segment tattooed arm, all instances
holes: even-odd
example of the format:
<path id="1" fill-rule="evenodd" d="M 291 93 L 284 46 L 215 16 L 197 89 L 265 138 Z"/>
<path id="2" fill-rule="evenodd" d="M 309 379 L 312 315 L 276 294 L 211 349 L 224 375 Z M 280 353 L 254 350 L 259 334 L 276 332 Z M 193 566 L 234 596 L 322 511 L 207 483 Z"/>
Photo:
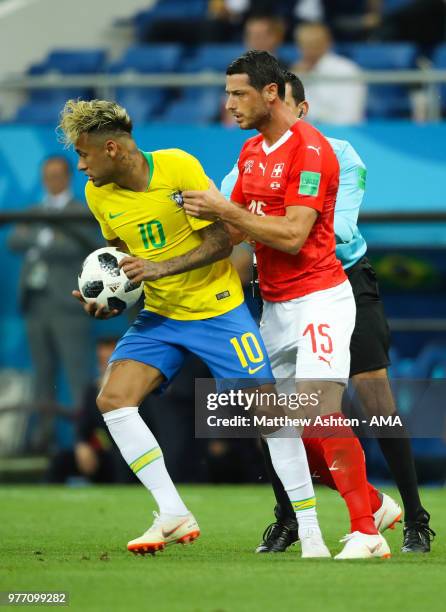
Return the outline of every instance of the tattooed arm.
<path id="1" fill-rule="evenodd" d="M 129 250 L 127 244 L 119 238 L 116 238 L 111 240 L 107 240 L 107 245 L 109 246 L 116 247 L 120 250 L 124 252 L 129 253 Z"/>
<path id="2" fill-rule="evenodd" d="M 218 221 L 198 231 L 202 239 L 202 243 L 196 248 L 182 255 L 160 262 L 156 262 L 134 257 L 127 257 L 122 260 L 119 265 L 123 268 L 128 278 L 135 282 L 146 281 L 153 281 L 164 277 L 178 274 L 205 266 L 225 258 L 229 257 L 232 251 L 232 241 L 222 222 Z"/>

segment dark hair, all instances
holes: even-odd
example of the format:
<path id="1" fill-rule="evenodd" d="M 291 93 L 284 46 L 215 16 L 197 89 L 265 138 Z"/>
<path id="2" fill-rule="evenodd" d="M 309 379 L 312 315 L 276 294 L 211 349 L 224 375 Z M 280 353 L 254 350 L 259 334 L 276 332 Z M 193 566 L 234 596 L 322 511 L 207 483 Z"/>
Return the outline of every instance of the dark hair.
<path id="1" fill-rule="evenodd" d="M 305 92 L 303 84 L 299 77 L 293 73 L 289 71 L 285 70 L 283 73 L 285 82 L 290 84 L 293 98 L 296 104 L 302 103 L 305 99 Z"/>
<path id="2" fill-rule="evenodd" d="M 278 87 L 278 97 L 283 100 L 285 96 L 285 83 L 283 71 L 276 58 L 266 51 L 250 50 L 233 61 L 228 67 L 226 71 L 226 75 L 243 74 L 248 74 L 250 85 L 260 92 L 267 84 L 276 83 Z"/>

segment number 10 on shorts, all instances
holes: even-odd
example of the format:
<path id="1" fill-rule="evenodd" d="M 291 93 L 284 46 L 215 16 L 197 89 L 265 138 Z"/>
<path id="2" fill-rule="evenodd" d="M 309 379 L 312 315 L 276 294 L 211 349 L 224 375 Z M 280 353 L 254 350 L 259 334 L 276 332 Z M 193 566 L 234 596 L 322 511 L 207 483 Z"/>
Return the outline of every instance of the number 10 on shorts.
<path id="1" fill-rule="evenodd" d="M 250 364 L 258 364 L 264 360 L 264 355 L 261 347 L 255 335 L 251 332 L 247 332 L 240 337 L 240 339 L 236 337 L 231 338 L 230 341 L 235 350 L 239 360 L 243 368 L 248 368 Z"/>

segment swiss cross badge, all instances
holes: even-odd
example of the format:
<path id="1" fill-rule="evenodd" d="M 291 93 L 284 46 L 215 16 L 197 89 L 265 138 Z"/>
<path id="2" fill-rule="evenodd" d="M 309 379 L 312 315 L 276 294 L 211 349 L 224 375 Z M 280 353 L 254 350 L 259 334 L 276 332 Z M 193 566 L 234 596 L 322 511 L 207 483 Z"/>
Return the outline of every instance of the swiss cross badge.
<path id="1" fill-rule="evenodd" d="M 284 167 L 285 164 L 283 163 L 278 163 L 276 164 L 275 164 L 272 172 L 271 175 L 272 178 L 278 178 L 282 176 L 282 174 Z"/>

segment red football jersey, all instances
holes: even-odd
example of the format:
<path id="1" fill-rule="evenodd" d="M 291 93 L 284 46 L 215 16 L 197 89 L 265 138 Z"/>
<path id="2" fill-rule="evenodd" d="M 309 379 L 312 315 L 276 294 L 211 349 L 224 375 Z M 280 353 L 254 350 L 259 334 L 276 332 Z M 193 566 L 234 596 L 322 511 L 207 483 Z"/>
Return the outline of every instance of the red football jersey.
<path id="1" fill-rule="evenodd" d="M 339 181 L 339 164 L 332 147 L 320 132 L 308 123 L 297 121 L 279 140 L 270 147 L 265 144 L 262 134 L 247 140 L 242 150 L 238 162 L 239 176 L 232 193 L 231 200 L 246 207 L 254 214 L 262 215 L 285 216 L 287 206 L 306 206 L 317 210 L 319 215 L 306 241 L 297 255 L 288 254 L 260 243 L 256 243 L 256 252 L 260 287 L 263 299 L 278 303 L 336 286 L 347 279 L 342 266 L 335 256 L 334 211 Z"/>

